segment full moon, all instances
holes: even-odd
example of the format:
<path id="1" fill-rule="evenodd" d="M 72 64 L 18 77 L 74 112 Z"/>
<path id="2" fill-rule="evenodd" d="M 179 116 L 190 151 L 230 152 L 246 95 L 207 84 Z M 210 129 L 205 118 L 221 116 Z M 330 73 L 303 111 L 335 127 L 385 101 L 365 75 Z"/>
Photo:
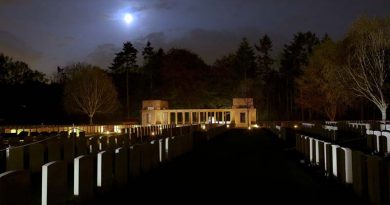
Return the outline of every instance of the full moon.
<path id="1" fill-rule="evenodd" d="M 133 19 L 133 17 L 130 13 L 126 13 L 124 16 L 124 21 L 128 24 L 132 23 Z"/>

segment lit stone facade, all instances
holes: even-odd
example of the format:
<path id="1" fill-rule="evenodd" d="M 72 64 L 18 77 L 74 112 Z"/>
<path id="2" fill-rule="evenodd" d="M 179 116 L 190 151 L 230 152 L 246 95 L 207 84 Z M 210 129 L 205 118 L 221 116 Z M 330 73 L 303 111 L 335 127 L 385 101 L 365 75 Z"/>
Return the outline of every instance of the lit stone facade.
<path id="1" fill-rule="evenodd" d="M 252 98 L 233 98 L 233 103 L 232 108 L 222 109 L 169 109 L 167 101 L 159 100 L 146 100 L 142 102 L 142 108 L 141 112 L 142 116 L 142 125 L 171 124 L 205 124 L 209 123 L 232 124 L 237 127 L 248 127 L 256 124 L 256 110 L 254 107 Z"/>

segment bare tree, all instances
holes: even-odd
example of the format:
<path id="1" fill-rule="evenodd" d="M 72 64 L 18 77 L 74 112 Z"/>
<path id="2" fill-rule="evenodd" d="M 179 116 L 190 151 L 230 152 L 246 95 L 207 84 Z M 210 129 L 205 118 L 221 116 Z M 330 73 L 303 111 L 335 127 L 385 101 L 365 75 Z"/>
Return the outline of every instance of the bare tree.
<path id="1" fill-rule="evenodd" d="M 356 21 L 351 28 L 345 41 L 347 50 L 347 65 L 345 70 L 346 72 L 344 76 L 349 84 L 355 95 L 366 98 L 378 107 L 382 114 L 382 120 L 386 121 L 386 112 L 388 104 L 384 91 L 385 87 L 385 83 L 390 67 L 386 59 L 388 57 L 390 46 L 390 19 L 381 19 L 375 18 L 371 19 L 363 17 Z"/>
<path id="2" fill-rule="evenodd" d="M 118 106 L 117 92 L 113 84 L 111 79 L 106 72 L 99 68 L 90 65 L 82 64 L 76 64 L 68 68 L 70 76 L 65 86 L 65 106 L 68 111 L 72 113 L 84 113 L 88 115 L 90 124 L 93 124 L 93 118 L 96 114 L 101 113 L 99 114 L 114 112 Z"/>

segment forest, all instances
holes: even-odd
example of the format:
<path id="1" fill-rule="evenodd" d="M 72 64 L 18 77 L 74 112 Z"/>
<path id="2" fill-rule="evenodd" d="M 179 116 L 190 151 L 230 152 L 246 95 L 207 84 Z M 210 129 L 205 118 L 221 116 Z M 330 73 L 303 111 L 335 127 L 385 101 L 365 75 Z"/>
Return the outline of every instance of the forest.
<path id="1" fill-rule="evenodd" d="M 0 124 L 70 124 L 93 123 L 127 123 L 139 121 L 141 102 L 147 99 L 159 99 L 168 100 L 171 108 L 229 108 L 233 97 L 253 97 L 259 121 L 304 120 L 386 120 L 389 93 L 390 45 L 390 19 L 361 17 L 352 24 L 343 38 L 336 40 L 326 34 L 321 36 L 309 31 L 296 33 L 290 42 L 286 43 L 280 52 L 273 51 L 272 36 L 265 35 L 259 36 L 258 42 L 250 42 L 243 37 L 236 50 L 217 59 L 210 65 L 204 62 L 199 55 L 185 48 L 173 48 L 166 50 L 153 47 L 153 42 L 145 42 L 145 48 L 135 48 L 130 41 L 123 43 L 123 47 L 114 57 L 109 68 L 101 68 L 81 62 L 75 64 L 57 67 L 56 72 L 52 77 L 31 69 L 28 64 L 11 58 L 4 53 L 0 55 Z"/>

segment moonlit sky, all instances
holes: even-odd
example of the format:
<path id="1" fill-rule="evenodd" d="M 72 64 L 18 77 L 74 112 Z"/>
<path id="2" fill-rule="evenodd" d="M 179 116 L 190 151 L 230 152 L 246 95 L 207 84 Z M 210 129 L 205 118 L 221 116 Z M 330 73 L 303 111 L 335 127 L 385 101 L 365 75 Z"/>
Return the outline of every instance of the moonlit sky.
<path id="1" fill-rule="evenodd" d="M 115 53 L 121 49 L 123 42 L 130 41 L 141 51 L 147 40 L 151 41 L 153 47 L 161 47 L 167 50 L 172 47 L 189 49 L 200 55 L 206 62 L 211 64 L 215 59 L 235 50 L 243 36 L 247 37 L 253 45 L 262 35 L 268 34 L 274 42 L 276 52 L 281 51 L 283 45 L 291 40 L 293 34 L 299 31 L 304 32 L 310 30 L 321 36 L 326 32 L 333 38 L 340 39 L 345 33 L 351 23 L 359 16 L 363 15 L 384 17 L 390 15 L 390 0 L 0 0 L 0 52 L 29 64 L 32 68 L 50 75 L 56 71 L 56 67 L 80 61 L 95 64 L 105 68 L 111 63 Z M 131 13 L 134 17 L 132 24 L 127 24 L 123 18 L 126 13 Z"/>

